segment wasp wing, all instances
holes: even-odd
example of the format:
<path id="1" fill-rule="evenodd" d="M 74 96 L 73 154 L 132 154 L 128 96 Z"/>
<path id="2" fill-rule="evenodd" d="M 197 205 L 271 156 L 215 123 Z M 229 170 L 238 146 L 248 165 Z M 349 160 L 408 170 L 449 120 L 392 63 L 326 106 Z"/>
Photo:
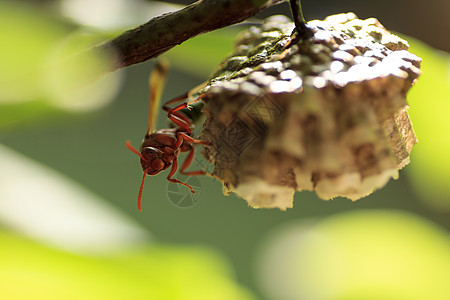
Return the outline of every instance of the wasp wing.
<path id="1" fill-rule="evenodd" d="M 159 108 L 162 91 L 166 80 L 169 67 L 169 61 L 160 59 L 162 60 L 158 60 L 149 78 L 149 90 L 150 88 L 149 97 L 149 104 L 148 127 L 148 135 L 152 132 L 156 126 L 156 124 Z"/>

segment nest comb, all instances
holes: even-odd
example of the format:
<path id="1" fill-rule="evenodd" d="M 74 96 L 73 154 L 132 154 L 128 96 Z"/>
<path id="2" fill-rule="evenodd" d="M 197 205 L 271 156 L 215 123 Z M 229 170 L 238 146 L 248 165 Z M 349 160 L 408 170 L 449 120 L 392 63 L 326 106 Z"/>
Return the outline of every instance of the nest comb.
<path id="1" fill-rule="evenodd" d="M 308 22 L 306 35 L 298 36 L 293 23 L 284 16 L 269 17 L 259 26 L 253 26 L 239 35 L 232 54 L 219 67 L 202 93 L 206 118 L 200 137 L 214 145 L 204 149 L 203 154 L 214 167 L 213 175 L 222 181 L 225 193 L 233 192 L 246 199 L 250 206 L 257 208 L 276 208 L 284 209 L 292 207 L 294 192 L 304 190 L 315 191 L 320 198 L 329 199 L 340 196 L 355 200 L 368 195 L 386 184 L 390 178 L 397 178 L 399 170 L 409 163 L 409 154 L 416 140 L 407 111 L 406 94 L 420 74 L 420 58 L 408 52 L 408 42 L 388 32 L 375 18 L 360 20 L 351 12 Z"/>

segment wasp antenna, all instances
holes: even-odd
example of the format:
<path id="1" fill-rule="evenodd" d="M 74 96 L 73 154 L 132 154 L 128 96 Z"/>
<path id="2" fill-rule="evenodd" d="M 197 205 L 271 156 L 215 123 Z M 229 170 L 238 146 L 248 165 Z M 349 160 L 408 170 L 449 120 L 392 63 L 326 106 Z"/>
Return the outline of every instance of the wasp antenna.
<path id="1" fill-rule="evenodd" d="M 136 150 L 131 144 L 129 140 L 127 140 L 125 144 L 126 144 L 126 147 L 134 153 L 138 155 L 141 159 L 145 160 L 141 153 L 138 153 L 140 152 Z"/>
<path id="2" fill-rule="evenodd" d="M 138 200 L 137 204 L 139 211 L 143 212 L 142 211 L 141 204 L 142 195 L 145 179 L 147 174 L 147 170 L 145 170 L 143 176 L 141 183 L 140 188 L 138 195 Z"/>

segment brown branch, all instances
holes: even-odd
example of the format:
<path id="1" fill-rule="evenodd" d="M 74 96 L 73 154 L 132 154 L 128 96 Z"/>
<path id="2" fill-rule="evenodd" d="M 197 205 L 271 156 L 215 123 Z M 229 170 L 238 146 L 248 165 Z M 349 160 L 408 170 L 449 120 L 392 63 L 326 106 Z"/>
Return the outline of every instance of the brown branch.
<path id="1" fill-rule="evenodd" d="M 152 19 L 146 23 L 134 29 L 127 31 L 113 39 L 93 48 L 92 51 L 101 52 L 114 50 L 118 55 L 118 59 L 115 65 L 110 69 L 104 71 L 111 71 L 134 64 L 142 62 L 155 57 L 167 51 L 173 47 L 197 35 L 234 24 L 253 16 L 263 9 L 272 5 L 280 3 L 285 0 L 200 0 L 178 11 L 166 14 Z"/>

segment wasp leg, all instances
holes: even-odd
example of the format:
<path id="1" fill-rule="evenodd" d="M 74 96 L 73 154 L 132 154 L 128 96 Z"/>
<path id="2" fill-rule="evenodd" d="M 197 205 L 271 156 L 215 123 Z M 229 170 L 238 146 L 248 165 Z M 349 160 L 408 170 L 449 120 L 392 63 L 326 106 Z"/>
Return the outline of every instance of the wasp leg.
<path id="1" fill-rule="evenodd" d="M 179 97 L 169 101 L 162 108 L 166 111 L 168 112 L 168 118 L 172 120 L 172 122 L 173 122 L 182 129 L 190 134 L 192 133 L 193 127 L 192 120 L 184 114 L 179 112 L 181 110 L 185 108 L 189 108 L 189 104 L 195 103 L 202 100 L 201 99 L 205 96 L 202 95 L 197 98 L 189 102 L 182 103 L 174 108 L 171 108 L 167 105 L 169 104 L 183 99 L 182 96 Z"/>
<path id="2" fill-rule="evenodd" d="M 181 136 L 183 140 L 188 142 L 191 143 L 197 144 L 201 144 L 209 146 L 213 145 L 210 142 L 198 140 L 193 138 L 187 134 L 183 132 L 178 132 L 176 137 Z"/>
<path id="3" fill-rule="evenodd" d="M 192 126 L 192 121 L 186 116 L 181 113 L 177 112 L 171 113 L 173 112 L 169 111 L 168 116 L 171 121 L 178 126 L 184 131 L 189 132 L 187 133 L 191 134 L 193 129 Z M 167 109 L 165 108 L 164 108 L 165 110 Z"/>
<path id="4" fill-rule="evenodd" d="M 171 113 L 173 113 L 183 109 L 186 108 L 191 109 L 189 108 L 190 104 L 192 104 L 196 103 L 205 97 L 205 95 L 201 95 L 199 96 L 193 100 L 179 104 L 179 105 L 173 108 L 170 108 L 168 105 L 181 100 L 185 100 L 181 97 L 179 97 L 171 100 L 164 104 L 162 108 L 168 112 Z"/>
<path id="5" fill-rule="evenodd" d="M 196 148 L 192 147 L 188 155 L 184 161 L 180 169 L 180 173 L 186 175 L 196 176 L 199 175 L 204 175 L 208 173 L 202 170 L 194 171 L 190 171 L 186 172 L 185 170 L 189 167 L 193 160 L 195 155 L 195 149 Z"/>
<path id="6" fill-rule="evenodd" d="M 163 107 L 167 107 L 168 105 L 176 103 L 181 101 L 189 97 L 189 92 L 187 92 L 183 94 L 164 103 Z"/>
<path id="7" fill-rule="evenodd" d="M 187 175 L 202 175 L 207 174 L 207 173 L 201 170 L 197 171 L 186 172 L 185 170 L 189 167 L 192 162 L 195 155 L 195 149 L 196 148 L 192 147 L 188 155 L 183 163 L 181 168 L 180 169 L 180 173 Z M 194 139 L 185 133 L 183 132 L 178 132 L 177 135 L 177 142 L 175 145 L 176 150 L 177 148 L 181 147 L 182 143 L 185 141 L 189 143 L 194 143 L 207 145 L 211 145 L 211 143 L 199 140 Z"/>
<path id="8" fill-rule="evenodd" d="M 187 143 L 201 144 L 209 146 L 213 145 L 210 142 L 198 140 L 193 138 L 187 134 L 183 132 L 179 132 L 176 134 L 177 140 L 174 146 L 174 149 L 176 149 L 180 148 L 184 141 L 189 142 Z"/>
<path id="9" fill-rule="evenodd" d="M 176 103 L 181 101 L 182 100 L 189 98 L 198 91 L 206 86 L 208 82 L 206 81 L 187 92 L 186 92 L 183 94 L 164 103 L 163 107 L 167 107 L 168 105 Z M 196 101 L 202 97 L 204 95 L 201 95 L 201 96 L 194 100 L 195 101 L 188 102 L 188 104 L 192 103 Z"/>
<path id="10" fill-rule="evenodd" d="M 175 183 L 183 185 L 189 188 L 192 193 L 195 193 L 195 190 L 189 185 L 188 184 L 181 181 L 179 179 L 171 178 L 175 173 L 178 167 L 178 163 L 176 158 L 175 158 L 172 163 L 172 168 L 168 176 L 167 175 L 167 180 L 172 183 Z"/>
<path id="11" fill-rule="evenodd" d="M 185 108 L 188 108 L 189 110 L 189 105 L 195 103 L 199 101 L 201 101 L 201 99 L 205 97 L 204 95 L 200 95 L 195 99 L 191 101 L 182 103 L 177 106 L 173 108 L 170 108 L 168 105 L 172 103 L 177 102 L 181 100 L 185 100 L 181 97 L 179 97 L 171 100 L 164 104 L 162 108 L 171 114 L 175 113 L 176 112 Z"/>

